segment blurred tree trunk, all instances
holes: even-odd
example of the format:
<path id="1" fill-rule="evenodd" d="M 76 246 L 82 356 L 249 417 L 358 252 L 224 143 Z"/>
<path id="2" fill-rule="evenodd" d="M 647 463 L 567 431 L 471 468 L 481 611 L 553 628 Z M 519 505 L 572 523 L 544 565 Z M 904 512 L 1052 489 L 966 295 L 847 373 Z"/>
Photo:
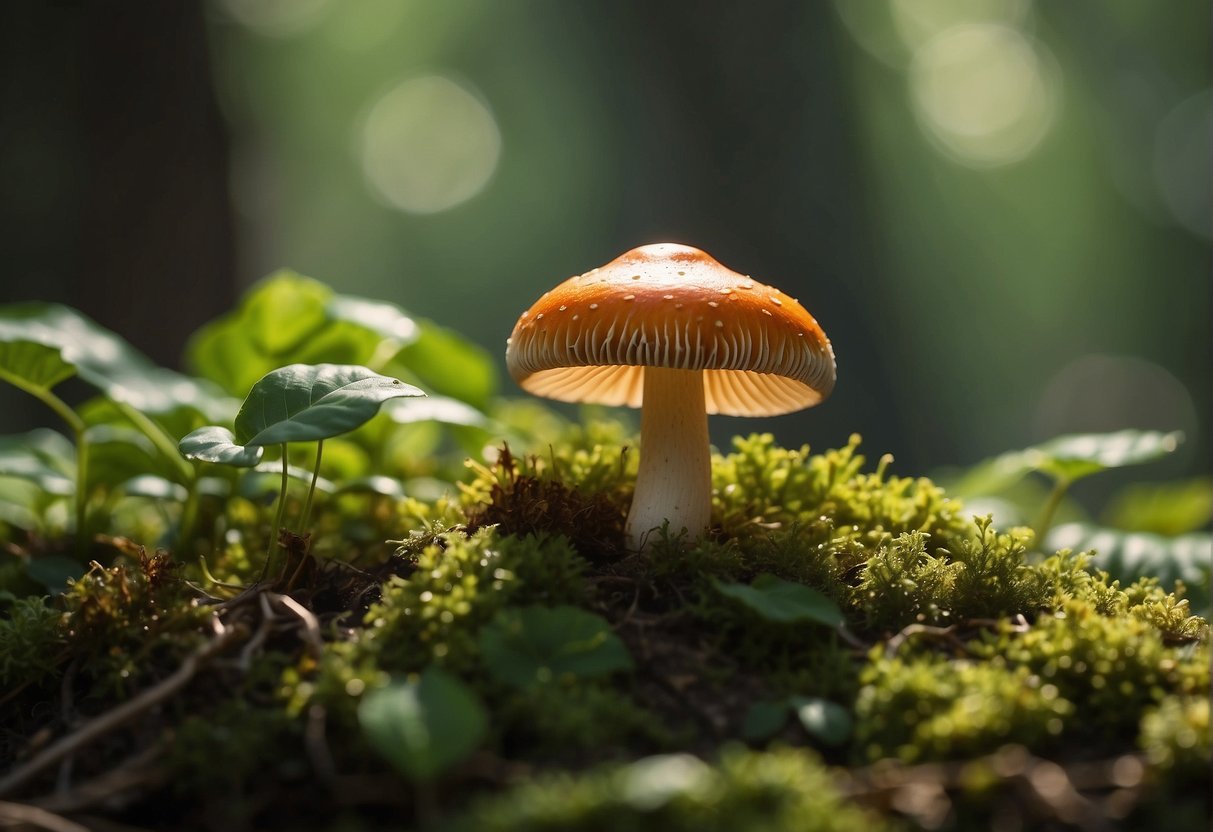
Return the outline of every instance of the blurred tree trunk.
<path id="1" fill-rule="evenodd" d="M 228 184 L 228 141 L 214 91 L 201 2 L 141 0 L 82 3 L 80 97 L 83 152 L 80 264 L 72 279 L 71 298 L 88 313 L 118 331 L 162 364 L 177 365 L 186 336 L 202 323 L 229 308 L 235 294 L 235 258 Z"/>
<path id="2" fill-rule="evenodd" d="M 51 300 L 71 304 L 118 332 L 163 365 L 178 365 L 186 336 L 200 324 L 229 307 L 235 294 L 235 258 L 228 184 L 228 141 L 213 87 L 203 4 L 194 0 L 128 0 L 124 2 L 50 2 L 33 0 L 0 5 L 0 250 L 4 270 L 0 301 Z"/>

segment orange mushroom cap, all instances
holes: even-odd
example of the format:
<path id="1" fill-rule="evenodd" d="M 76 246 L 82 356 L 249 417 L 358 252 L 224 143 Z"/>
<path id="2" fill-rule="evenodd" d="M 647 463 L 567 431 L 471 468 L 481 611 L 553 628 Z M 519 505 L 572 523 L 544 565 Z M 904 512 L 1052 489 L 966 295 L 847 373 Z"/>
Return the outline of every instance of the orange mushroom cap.
<path id="1" fill-rule="evenodd" d="M 776 415 L 816 405 L 830 393 L 835 383 L 835 360 L 830 342 L 814 318 L 794 299 L 779 290 L 728 269 L 705 252 L 689 246 L 665 243 L 637 247 L 602 267 L 569 279 L 545 294 L 520 317 L 507 344 L 507 366 L 512 377 L 528 392 L 558 400 L 641 407 L 644 366 L 703 371 L 707 412 L 743 416 Z"/>

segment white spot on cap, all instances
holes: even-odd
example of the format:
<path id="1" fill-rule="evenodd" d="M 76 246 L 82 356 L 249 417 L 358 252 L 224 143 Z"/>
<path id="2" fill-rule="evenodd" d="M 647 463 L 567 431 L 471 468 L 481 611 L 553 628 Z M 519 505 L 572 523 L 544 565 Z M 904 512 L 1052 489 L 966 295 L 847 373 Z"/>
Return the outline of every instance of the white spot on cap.
<path id="1" fill-rule="evenodd" d="M 633 294 L 626 294 L 628 295 L 624 295 L 622 299 L 626 301 L 630 301 L 635 299 L 635 295 Z"/>
<path id="2" fill-rule="evenodd" d="M 716 320 L 714 325 L 718 328 L 723 328 L 724 324 L 722 320 Z"/>
<path id="3" fill-rule="evenodd" d="M 717 308 L 719 306 L 718 302 L 714 301 L 707 301 L 708 305 L 713 308 Z"/>
<path id="4" fill-rule="evenodd" d="M 782 303 L 780 299 L 772 296 L 770 299 L 777 306 L 782 306 Z"/>
<path id="5" fill-rule="evenodd" d="M 593 310 L 597 309 L 599 305 L 596 303 L 592 303 L 590 304 L 589 305 L 589 309 Z"/>

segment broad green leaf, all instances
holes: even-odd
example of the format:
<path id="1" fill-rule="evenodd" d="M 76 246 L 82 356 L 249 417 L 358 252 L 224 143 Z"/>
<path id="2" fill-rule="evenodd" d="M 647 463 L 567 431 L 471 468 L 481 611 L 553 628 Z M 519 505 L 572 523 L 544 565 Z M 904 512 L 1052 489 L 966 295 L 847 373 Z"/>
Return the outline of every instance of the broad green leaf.
<path id="1" fill-rule="evenodd" d="M 429 781 L 464 759 L 479 746 L 487 732 L 488 718 L 484 708 L 472 690 L 457 678 L 437 668 L 431 667 L 422 673 L 419 679 L 394 681 L 385 687 L 366 694 L 359 705 L 358 716 L 363 732 L 372 745 L 405 776 L 415 781 Z"/>
<path id="2" fill-rule="evenodd" d="M 126 424 L 100 424 L 88 427 L 85 434 L 88 442 L 88 475 L 90 488 L 106 489 L 124 481 L 145 474 L 149 474 L 180 482 L 183 478 L 179 458 L 166 459 L 145 435 Z"/>
<path id="3" fill-rule="evenodd" d="M 238 482 L 238 493 L 241 497 L 254 500 L 269 495 L 275 495 L 279 492 L 281 484 L 281 461 L 276 461 L 260 462 L 250 471 L 243 474 Z M 310 486 L 314 472 L 298 466 L 288 465 L 288 479 Z M 319 476 L 316 480 L 316 491 L 325 494 L 331 493 L 336 490 L 336 486 L 332 481 Z"/>
<path id="4" fill-rule="evenodd" d="M 204 426 L 184 437 L 179 443 L 180 452 L 188 458 L 236 467 L 253 467 L 258 463 L 265 450 L 259 446 L 248 446 L 237 443 L 231 431 L 221 426 Z"/>
<path id="5" fill-rule="evenodd" d="M 188 498 L 188 490 L 181 485 L 165 478 L 153 475 L 147 474 L 134 477 L 124 482 L 121 486 L 122 493 L 130 497 L 140 497 L 149 499 L 182 502 Z"/>
<path id="6" fill-rule="evenodd" d="M 783 729 L 787 722 L 789 708 L 786 701 L 772 701 L 764 700 L 753 703 L 747 711 L 741 727 L 741 736 L 748 742 L 760 742 L 773 736 Z"/>
<path id="7" fill-rule="evenodd" d="M 73 559 L 57 555 L 31 558 L 27 564 L 26 571 L 29 577 L 49 590 L 52 594 L 59 594 L 65 592 L 70 582 L 80 578 L 87 570 L 82 564 Z"/>
<path id="8" fill-rule="evenodd" d="M 725 582 L 713 578 L 714 587 L 722 594 L 739 601 L 767 620 L 783 623 L 810 621 L 833 627 L 841 626 L 845 621 L 837 604 L 818 591 L 799 583 L 790 582 L 769 574 L 764 574 L 757 577 L 751 585 Z"/>
<path id="9" fill-rule="evenodd" d="M 427 396 L 423 398 L 411 398 L 392 401 L 385 407 L 385 411 L 393 422 L 400 424 L 407 424 L 422 421 L 434 421 L 447 424 L 480 427 L 486 425 L 488 420 L 485 414 L 468 404 L 448 396 Z"/>
<path id="10" fill-rule="evenodd" d="M 383 402 L 393 398 L 425 395 L 422 391 L 397 379 L 380 375 L 364 367 L 352 365 L 309 365 L 297 364 L 281 368 L 268 374 L 254 385 L 235 419 L 235 439 L 242 445 L 261 445 L 320 440 L 345 433 L 359 426 L 375 415 Z"/>
<path id="11" fill-rule="evenodd" d="M 1101 519 L 1105 525 L 1128 531 L 1152 532 L 1166 536 L 1174 536 L 1207 528 L 1213 518 L 1213 478 L 1201 477 L 1177 482 L 1136 484 L 1129 486 L 1117 494 L 1104 511 Z"/>
<path id="12" fill-rule="evenodd" d="M 352 323 L 362 327 L 402 346 L 417 339 L 420 331 L 417 323 L 400 308 L 390 303 L 346 295 L 335 295 L 329 302 L 327 308 L 328 317 L 333 320 Z"/>
<path id="13" fill-rule="evenodd" d="M 65 496 L 74 494 L 75 460 L 75 447 L 63 435 L 48 429 L 37 429 L 25 434 L 0 437 L 0 476 L 19 478 L 33 483 L 46 494 Z"/>
<path id="14" fill-rule="evenodd" d="M 1193 609 L 1205 609 L 1209 603 L 1209 585 L 1210 569 L 1213 562 L 1213 535 L 1206 533 L 1194 533 L 1170 537 L 1138 532 L 1127 532 L 1072 522 L 1053 529 L 1045 541 L 1047 549 L 1095 550 L 1092 563 L 1126 585 L 1139 577 L 1156 577 L 1168 589 L 1178 579 L 1187 586 Z"/>
<path id="15" fill-rule="evenodd" d="M 788 702 L 796 713 L 803 728 L 811 735 L 827 745 L 836 746 L 843 744 L 849 737 L 852 729 L 852 718 L 847 709 L 836 703 L 821 698 L 791 697 Z"/>
<path id="16" fill-rule="evenodd" d="M 399 480 L 386 476 L 376 475 L 374 476 L 362 477 L 351 480 L 345 481 L 334 490 L 333 494 L 374 494 L 401 500 L 405 495 L 404 488 Z"/>
<path id="17" fill-rule="evenodd" d="M 1074 481 L 1106 469 L 1130 466 L 1153 461 L 1175 451 L 1182 440 L 1182 434 L 1178 432 L 1165 433 L 1154 431 L 1123 430 L 1114 433 L 1073 435 L 1060 437 L 1027 450 L 1034 468 L 1063 480 Z"/>
<path id="18" fill-rule="evenodd" d="M 450 330 L 428 321 L 420 321 L 420 337 L 403 347 L 384 370 L 404 376 L 437 394 L 447 396 L 467 402 L 483 411 L 487 408 L 498 387 L 496 363 L 487 351 Z"/>
<path id="19" fill-rule="evenodd" d="M 47 391 L 76 374 L 75 367 L 63 359 L 61 349 L 43 344 L 20 340 L 9 340 L 5 339 L 6 329 L 12 329 L 8 322 L 0 317 L 0 380 L 35 389 Z"/>
<path id="20" fill-rule="evenodd" d="M 625 646 L 601 617 L 571 606 L 546 607 L 529 606 L 503 609 L 481 631 L 479 643 L 486 669 L 497 680 L 514 687 L 524 689 L 564 678 L 593 678 L 632 668 L 631 658 Z"/>
<path id="21" fill-rule="evenodd" d="M 218 409 L 218 393 L 206 384 L 155 365 L 120 337 L 71 308 L 57 304 L 30 303 L 7 306 L 0 310 L 0 341 L 32 343 L 59 352 L 63 364 L 74 367 L 79 377 L 113 400 L 127 404 L 146 414 L 158 414 L 189 405 L 204 413 L 212 413 Z"/>
<path id="22" fill-rule="evenodd" d="M 251 287 L 235 311 L 204 326 L 192 338 L 187 348 L 187 362 L 201 375 L 223 386 L 230 393 L 243 396 L 257 380 L 276 368 L 295 363 L 380 364 L 417 336 L 418 329 L 412 318 L 393 304 L 333 293 L 325 284 L 283 269 Z"/>

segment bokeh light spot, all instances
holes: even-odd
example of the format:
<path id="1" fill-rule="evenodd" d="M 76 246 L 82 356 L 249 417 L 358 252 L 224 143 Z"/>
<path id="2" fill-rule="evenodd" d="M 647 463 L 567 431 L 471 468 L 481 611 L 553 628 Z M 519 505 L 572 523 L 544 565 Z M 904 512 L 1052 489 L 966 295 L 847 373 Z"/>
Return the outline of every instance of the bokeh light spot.
<path id="1" fill-rule="evenodd" d="M 911 49 L 917 49 L 929 40 L 947 29 L 966 23 L 1000 23 L 1010 26 L 1020 26 L 1028 20 L 1031 9 L 1031 0 L 889 0 L 892 21 L 901 40 Z"/>
<path id="2" fill-rule="evenodd" d="M 970 166 L 997 166 L 1020 160 L 1029 154 L 1045 136 L 1057 110 L 1060 94 L 1052 58 L 1042 47 L 1014 29 L 1003 25 L 982 23 L 953 26 L 925 43 L 914 55 L 909 77 L 914 110 L 925 131 L 954 159 Z"/>
<path id="3" fill-rule="evenodd" d="M 407 79 L 384 94 L 374 103 L 360 128 L 359 149 L 363 172 L 374 192 L 392 207 L 418 214 L 433 214 L 457 206 L 479 193 L 491 178 L 500 157 L 501 136 L 493 115 L 479 97 L 464 86 L 444 76 L 428 75 Z"/>
<path id="4" fill-rule="evenodd" d="M 331 4 L 331 0 L 221 0 L 221 5 L 228 15 L 241 24 L 263 36 L 272 37 L 291 37 L 301 34 L 319 22 Z"/>

